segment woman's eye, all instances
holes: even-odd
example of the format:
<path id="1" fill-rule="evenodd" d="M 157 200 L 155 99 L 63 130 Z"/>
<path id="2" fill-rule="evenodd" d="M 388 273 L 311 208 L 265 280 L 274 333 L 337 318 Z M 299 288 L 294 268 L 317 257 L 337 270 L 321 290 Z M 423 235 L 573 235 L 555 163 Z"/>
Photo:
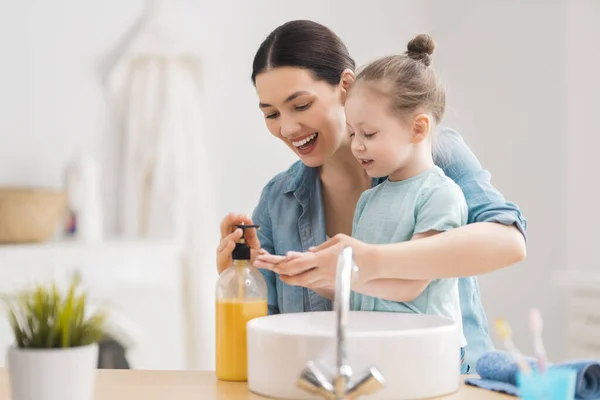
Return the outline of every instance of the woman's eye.
<path id="1" fill-rule="evenodd" d="M 277 112 L 273 113 L 272 113 L 265 116 L 266 119 L 273 119 L 278 117 L 279 115 L 279 113 Z"/>
<path id="2" fill-rule="evenodd" d="M 349 134 L 350 138 L 354 137 L 355 135 L 355 133 L 354 132 L 350 132 Z"/>
<path id="3" fill-rule="evenodd" d="M 375 136 L 377 132 L 373 132 L 375 133 L 365 133 L 365 137 L 368 138 L 370 138 L 374 136 L 374 134 Z"/>
<path id="4" fill-rule="evenodd" d="M 308 109 L 311 105 L 311 103 L 306 103 L 308 104 L 300 105 L 299 105 L 294 108 L 298 111 L 303 111 Z"/>

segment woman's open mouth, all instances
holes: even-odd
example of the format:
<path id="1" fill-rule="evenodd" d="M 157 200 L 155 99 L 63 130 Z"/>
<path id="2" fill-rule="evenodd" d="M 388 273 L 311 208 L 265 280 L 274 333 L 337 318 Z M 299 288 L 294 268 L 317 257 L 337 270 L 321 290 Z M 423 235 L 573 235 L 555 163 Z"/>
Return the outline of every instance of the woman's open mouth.
<path id="1" fill-rule="evenodd" d="M 316 132 L 298 141 L 293 141 L 292 143 L 297 150 L 301 155 L 306 155 L 312 152 L 315 148 L 318 136 L 318 132 Z"/>

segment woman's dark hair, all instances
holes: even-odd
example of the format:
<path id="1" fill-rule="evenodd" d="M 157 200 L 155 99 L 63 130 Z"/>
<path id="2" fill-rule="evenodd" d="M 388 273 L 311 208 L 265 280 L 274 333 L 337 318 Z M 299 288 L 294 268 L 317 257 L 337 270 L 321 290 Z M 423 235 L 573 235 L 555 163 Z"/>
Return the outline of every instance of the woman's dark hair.
<path id="1" fill-rule="evenodd" d="M 255 85 L 256 75 L 274 68 L 287 66 L 298 67 L 311 71 L 316 80 L 323 80 L 332 85 L 339 84 L 342 72 L 346 69 L 355 70 L 355 63 L 341 39 L 330 29 L 318 23 L 307 20 L 294 20 L 280 26 L 270 33 L 260 46 L 253 61 L 252 81 Z"/>

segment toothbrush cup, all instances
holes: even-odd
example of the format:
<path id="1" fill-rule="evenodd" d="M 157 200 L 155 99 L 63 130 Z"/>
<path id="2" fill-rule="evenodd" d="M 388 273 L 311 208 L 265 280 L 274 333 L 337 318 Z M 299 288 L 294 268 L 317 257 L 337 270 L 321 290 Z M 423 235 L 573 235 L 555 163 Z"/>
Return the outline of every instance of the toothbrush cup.
<path id="1" fill-rule="evenodd" d="M 575 395 L 576 375 L 576 371 L 563 367 L 548 368 L 543 374 L 534 368 L 530 374 L 525 374 L 520 371 L 518 373 L 516 379 L 519 390 L 520 398 L 526 400 L 573 400 Z"/>

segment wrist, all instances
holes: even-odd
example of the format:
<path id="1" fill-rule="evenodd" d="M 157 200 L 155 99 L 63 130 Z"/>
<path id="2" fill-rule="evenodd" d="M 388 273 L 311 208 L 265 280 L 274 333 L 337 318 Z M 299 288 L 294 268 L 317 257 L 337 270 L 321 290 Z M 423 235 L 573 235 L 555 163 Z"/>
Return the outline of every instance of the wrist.
<path id="1" fill-rule="evenodd" d="M 358 268 L 359 281 L 363 283 L 376 279 L 379 279 L 381 274 L 381 266 L 379 261 L 380 257 L 380 252 L 381 246 L 362 242 L 358 242 L 358 244 L 354 250 L 354 261 Z"/>

